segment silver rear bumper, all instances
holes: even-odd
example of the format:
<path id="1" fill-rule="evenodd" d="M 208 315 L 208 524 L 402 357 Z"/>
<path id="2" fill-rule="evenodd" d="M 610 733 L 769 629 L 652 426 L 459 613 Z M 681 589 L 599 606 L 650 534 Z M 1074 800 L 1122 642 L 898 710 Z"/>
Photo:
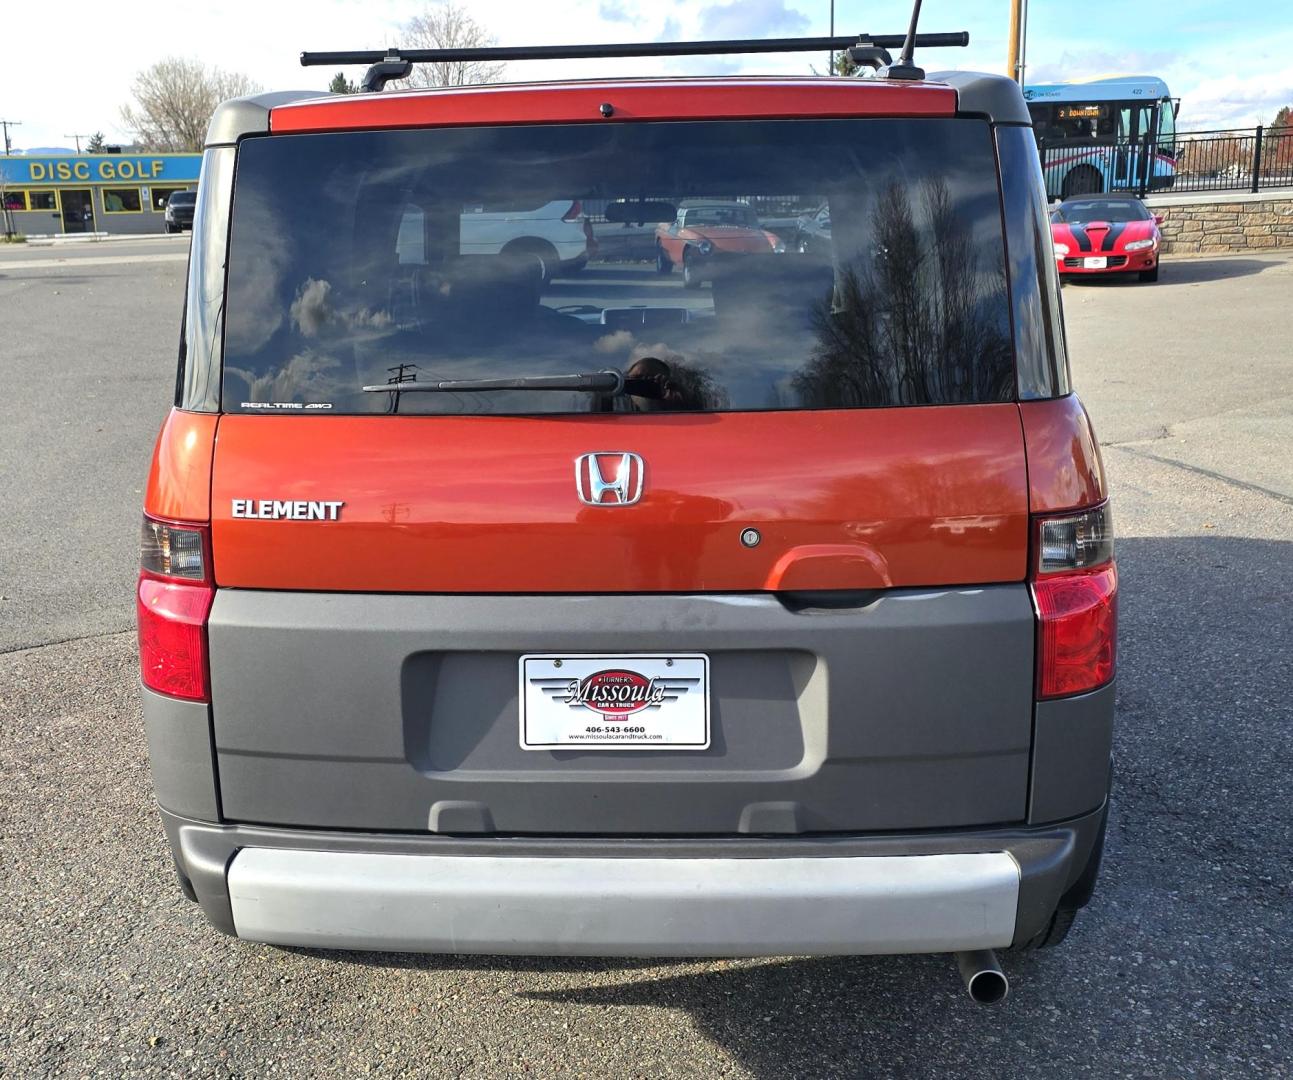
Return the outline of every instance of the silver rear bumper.
<path id="1" fill-rule="evenodd" d="M 940 952 L 1009 946 L 1014 938 L 1020 886 L 1020 865 L 1006 852 L 819 858 L 633 858 L 422 855 L 245 847 L 229 863 L 227 881 L 234 925 L 239 937 L 275 944 L 311 947 L 430 952 L 639 956 L 731 956 Z"/>

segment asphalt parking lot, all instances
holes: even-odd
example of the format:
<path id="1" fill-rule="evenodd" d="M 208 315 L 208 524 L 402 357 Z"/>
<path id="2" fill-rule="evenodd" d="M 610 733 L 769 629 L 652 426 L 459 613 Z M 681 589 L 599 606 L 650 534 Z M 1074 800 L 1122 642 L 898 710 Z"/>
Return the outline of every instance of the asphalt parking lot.
<path id="1" fill-rule="evenodd" d="M 177 890 L 151 798 L 135 684 L 132 594 L 140 501 L 152 441 L 171 396 L 186 240 L 0 250 L 0 880 L 0 1074 L 19 1076 L 305 1075 L 895 1077 L 1276 1077 L 1293 1075 L 1293 899 L 1289 891 L 1293 844 L 1293 617 L 1293 331 L 1293 253 L 1166 262 L 1159 285 L 1076 284 L 1064 291 L 1075 380 L 1102 438 L 1116 501 L 1122 620 L 1116 796 L 1101 887 L 1061 949 L 1003 959 L 1013 980 L 1010 1001 L 995 1010 L 972 1005 L 947 957 L 668 962 L 396 956 L 283 950 L 237 942 L 215 933 Z"/>

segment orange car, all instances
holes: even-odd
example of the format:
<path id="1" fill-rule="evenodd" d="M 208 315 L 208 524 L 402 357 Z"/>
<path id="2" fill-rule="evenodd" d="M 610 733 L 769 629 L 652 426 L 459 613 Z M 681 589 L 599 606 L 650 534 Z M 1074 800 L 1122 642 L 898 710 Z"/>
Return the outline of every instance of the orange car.
<path id="1" fill-rule="evenodd" d="M 681 266 L 684 287 L 697 288 L 712 277 L 714 265 L 728 255 L 781 254 L 787 249 L 779 237 L 761 227 L 757 215 L 750 206 L 736 202 L 708 202 L 681 206 L 673 223 L 657 225 L 655 236 L 657 272 L 668 275 L 676 266 Z"/>
<path id="2" fill-rule="evenodd" d="M 1089 421 L 1071 386 L 1042 177 L 1025 100 L 1012 80 L 961 72 L 926 79 L 897 64 L 889 76 L 578 81 L 344 95 L 268 94 L 222 104 L 210 124 L 195 217 L 174 406 L 159 435 L 145 499 L 138 613 L 144 708 L 156 793 L 182 887 L 218 928 L 251 940 L 310 947 L 653 956 L 958 952 L 973 997 L 997 1001 L 1007 985 L 990 949 L 1057 944 L 1093 891 L 1106 819 L 1114 693 L 1117 583 L 1106 478 Z M 548 205 L 580 205 L 600 243 L 577 275 L 522 252 L 463 252 L 463 207 Z M 755 217 L 819 206 L 831 217 L 831 259 L 784 252 Z M 706 290 L 656 272 L 653 226 L 682 212 L 658 238 L 668 262 L 733 255 Z M 408 63 L 379 52 L 369 85 Z"/>

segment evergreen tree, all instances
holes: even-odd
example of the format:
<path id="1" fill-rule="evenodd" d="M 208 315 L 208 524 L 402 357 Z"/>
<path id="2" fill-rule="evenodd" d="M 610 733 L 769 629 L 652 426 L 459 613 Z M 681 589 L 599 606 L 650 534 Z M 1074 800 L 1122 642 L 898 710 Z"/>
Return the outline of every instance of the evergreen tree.
<path id="1" fill-rule="evenodd" d="M 856 75 L 859 69 L 859 65 L 854 61 L 847 51 L 842 51 L 835 55 L 834 69 L 833 74 L 841 76 L 852 76 Z"/>
<path id="2" fill-rule="evenodd" d="M 329 85 L 329 90 L 332 93 L 343 94 L 353 94 L 358 92 L 358 86 L 347 78 L 343 72 L 338 71 L 332 79 Z"/>

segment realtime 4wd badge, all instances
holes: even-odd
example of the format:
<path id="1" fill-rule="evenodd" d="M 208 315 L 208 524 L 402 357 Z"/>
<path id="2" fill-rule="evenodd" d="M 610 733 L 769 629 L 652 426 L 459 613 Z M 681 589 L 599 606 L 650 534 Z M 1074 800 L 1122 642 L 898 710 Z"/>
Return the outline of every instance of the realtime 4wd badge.
<path id="1" fill-rule="evenodd" d="M 544 750 L 567 748 L 600 749 L 706 749 L 709 745 L 708 658 L 700 654 L 662 654 L 595 656 L 563 656 L 548 654 L 522 656 L 520 663 L 520 741 L 523 749 Z"/>

